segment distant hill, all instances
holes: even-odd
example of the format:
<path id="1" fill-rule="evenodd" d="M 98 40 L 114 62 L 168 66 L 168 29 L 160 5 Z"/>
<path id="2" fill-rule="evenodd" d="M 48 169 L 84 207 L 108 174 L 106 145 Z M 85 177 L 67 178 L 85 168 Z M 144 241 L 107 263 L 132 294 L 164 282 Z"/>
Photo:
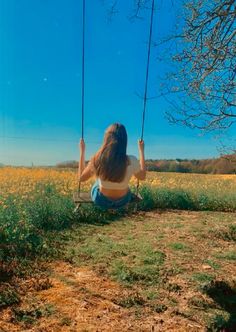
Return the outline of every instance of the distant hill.
<path id="1" fill-rule="evenodd" d="M 229 155 L 225 155 L 218 158 L 208 159 L 172 159 L 168 160 L 164 159 L 150 159 L 146 160 L 147 169 L 150 171 L 165 172 L 193 173 L 212 174 L 236 174 L 236 154 Z M 78 161 L 65 161 L 56 165 L 56 167 L 61 168 L 78 168 Z"/>
<path id="2" fill-rule="evenodd" d="M 4 164 L 2 163 L 0 163 L 0 167 L 4 167 Z"/>

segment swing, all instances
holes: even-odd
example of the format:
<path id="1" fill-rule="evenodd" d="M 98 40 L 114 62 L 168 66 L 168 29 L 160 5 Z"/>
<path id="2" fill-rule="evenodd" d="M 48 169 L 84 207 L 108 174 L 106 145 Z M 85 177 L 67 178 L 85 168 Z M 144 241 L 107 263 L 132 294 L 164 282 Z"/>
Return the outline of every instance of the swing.
<path id="1" fill-rule="evenodd" d="M 73 199 L 75 204 L 88 203 L 93 203 L 92 199 L 91 198 L 90 193 L 86 192 L 75 192 L 73 195 Z"/>
<path id="2" fill-rule="evenodd" d="M 153 25 L 154 10 L 155 4 L 155 0 L 152 0 L 152 5 L 150 23 L 149 40 L 148 47 L 147 64 L 146 68 L 145 91 L 143 101 L 142 123 L 141 136 L 140 140 L 143 140 L 144 133 L 145 113 L 146 115 L 147 95 L 148 87 L 150 56 Z M 81 95 L 82 93 L 81 117 L 81 138 L 84 139 L 84 89 L 85 67 L 85 0 L 83 0 L 83 21 L 82 26 L 83 30 L 82 41 L 82 90 Z M 80 204 L 93 203 L 91 196 L 89 192 L 81 192 L 81 181 L 79 181 L 78 191 L 73 194 L 73 199 L 76 206 L 75 211 L 79 210 Z M 139 191 L 139 180 L 137 180 L 136 191 L 135 193 L 132 193 L 132 197 L 130 202 L 127 205 L 130 203 L 136 203 L 136 210 L 137 208 L 137 203 L 143 199 Z"/>

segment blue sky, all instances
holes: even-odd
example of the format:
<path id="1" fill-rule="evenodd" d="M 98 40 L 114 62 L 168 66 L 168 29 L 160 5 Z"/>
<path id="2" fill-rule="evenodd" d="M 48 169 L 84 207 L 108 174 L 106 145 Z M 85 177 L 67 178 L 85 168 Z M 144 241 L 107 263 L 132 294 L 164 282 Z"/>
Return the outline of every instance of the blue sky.
<path id="1" fill-rule="evenodd" d="M 0 5 L 0 156 L 0 162 L 16 165 L 28 165 L 32 163 L 40 165 L 54 164 L 61 161 L 78 159 L 77 143 L 80 137 L 81 79 L 81 24 L 82 0 L 1 0 Z M 85 124 L 85 137 L 87 145 L 87 159 L 96 151 L 102 140 L 104 130 L 110 123 L 119 122 L 125 124 L 129 137 L 128 152 L 137 155 L 136 143 L 141 131 L 142 101 L 136 94 L 143 94 L 147 46 L 148 21 L 144 19 L 132 23 L 127 19 L 132 1 L 121 1 L 120 11 L 110 24 L 107 19 L 106 1 L 96 0 L 87 0 L 86 39 Z M 159 98 L 148 101 L 145 129 L 146 158 L 204 158 L 217 156 L 217 142 L 210 136 L 199 136 L 199 133 L 186 128 L 170 125 L 164 117 L 164 113 L 169 107 L 163 99 Z M 171 0 L 165 0 L 161 5 L 155 15 L 154 40 L 169 34 L 172 29 L 181 1 L 177 1 L 175 9 L 171 8 Z M 149 97 L 158 94 L 159 76 L 165 73 L 164 65 L 156 61 L 156 50 L 152 49 L 149 89 Z"/>

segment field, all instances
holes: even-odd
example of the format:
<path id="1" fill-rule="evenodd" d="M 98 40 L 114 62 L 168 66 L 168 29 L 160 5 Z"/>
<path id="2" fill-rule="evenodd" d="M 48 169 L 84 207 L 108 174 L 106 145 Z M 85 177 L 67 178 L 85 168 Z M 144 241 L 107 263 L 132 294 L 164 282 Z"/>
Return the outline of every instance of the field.
<path id="1" fill-rule="evenodd" d="M 162 173 L 150 173 L 141 190 L 144 199 L 135 214 L 132 207 L 115 215 L 111 213 L 105 213 L 91 206 L 82 208 L 77 214 L 72 213 L 74 206 L 70 196 L 76 188 L 76 174 L 72 171 L 49 169 L 1 168 L 0 174 L 0 331 L 35 331 L 39 332 L 66 331 L 236 331 L 236 181 L 236 175 L 205 175 Z M 87 190 L 92 183 L 87 183 L 82 190 Z"/>

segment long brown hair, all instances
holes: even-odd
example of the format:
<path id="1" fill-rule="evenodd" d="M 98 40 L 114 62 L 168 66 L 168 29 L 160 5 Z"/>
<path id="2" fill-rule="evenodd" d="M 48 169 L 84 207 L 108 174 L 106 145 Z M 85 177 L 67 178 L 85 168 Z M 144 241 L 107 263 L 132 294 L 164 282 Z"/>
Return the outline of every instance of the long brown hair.
<path id="1" fill-rule="evenodd" d="M 126 153 L 127 147 L 127 133 L 125 128 L 122 124 L 116 123 L 108 127 L 105 132 L 104 139 L 103 143 L 101 147 L 92 159 L 93 166 L 94 166 L 96 176 L 99 177 L 103 180 L 114 182 L 122 182 L 125 176 L 126 170 L 128 163 L 128 158 Z"/>

